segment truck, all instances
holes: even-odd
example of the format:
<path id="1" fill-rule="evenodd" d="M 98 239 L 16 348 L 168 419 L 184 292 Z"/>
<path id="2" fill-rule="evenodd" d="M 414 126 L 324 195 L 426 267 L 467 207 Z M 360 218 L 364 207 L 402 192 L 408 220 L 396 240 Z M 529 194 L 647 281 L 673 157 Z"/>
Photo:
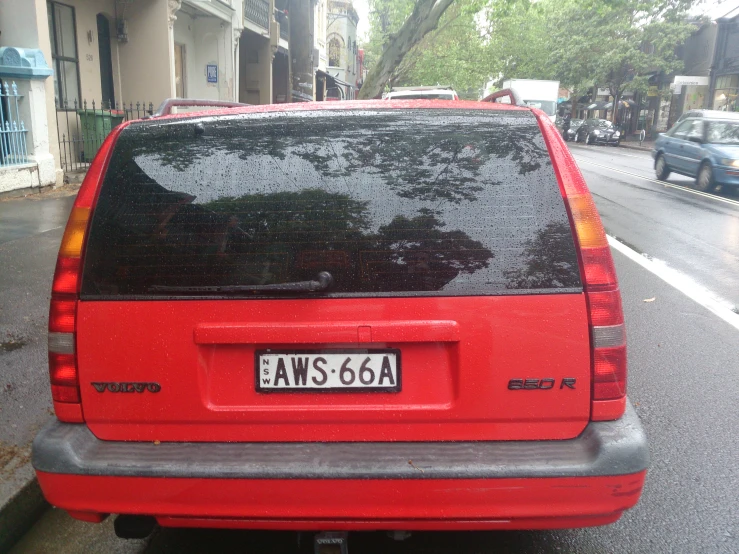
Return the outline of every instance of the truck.
<path id="1" fill-rule="evenodd" d="M 546 113 L 554 123 L 556 117 L 559 86 L 559 81 L 523 79 L 511 79 L 503 82 L 503 89 L 514 89 L 523 100 L 526 105 L 540 109 Z"/>

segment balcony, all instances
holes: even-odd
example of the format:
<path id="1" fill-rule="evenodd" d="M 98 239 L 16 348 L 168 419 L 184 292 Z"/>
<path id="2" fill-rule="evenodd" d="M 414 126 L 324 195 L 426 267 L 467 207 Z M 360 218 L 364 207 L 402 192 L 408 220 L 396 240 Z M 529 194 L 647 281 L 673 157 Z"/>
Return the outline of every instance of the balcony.
<path id="1" fill-rule="evenodd" d="M 270 24 L 270 2 L 267 0 L 244 0 L 244 18 L 248 21 L 264 29 L 264 31 L 269 32 Z"/>
<path id="2" fill-rule="evenodd" d="M 289 19 L 286 10 L 275 8 L 274 13 L 276 22 L 279 24 L 279 33 L 280 45 L 284 48 L 288 48 L 289 38 Z"/>
<path id="3" fill-rule="evenodd" d="M 277 18 L 280 26 L 280 39 L 287 41 L 289 41 L 289 24 L 288 17 L 283 14 Z"/>

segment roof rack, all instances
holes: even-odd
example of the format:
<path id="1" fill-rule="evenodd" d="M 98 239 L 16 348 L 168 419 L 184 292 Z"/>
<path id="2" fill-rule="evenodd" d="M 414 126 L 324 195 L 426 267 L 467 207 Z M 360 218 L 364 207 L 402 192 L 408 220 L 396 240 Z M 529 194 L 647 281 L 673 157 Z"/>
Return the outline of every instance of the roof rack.
<path id="1" fill-rule="evenodd" d="M 248 106 L 250 104 L 228 101 L 201 99 L 168 98 L 164 100 L 153 114 L 147 118 L 154 118 L 172 114 L 173 107 L 196 107 L 229 108 Z"/>
<path id="2" fill-rule="evenodd" d="M 497 91 L 480 100 L 482 102 L 495 102 L 497 99 L 507 97 L 510 99 L 510 104 L 520 106 L 524 106 L 526 105 L 523 100 L 515 90 L 510 88 Z"/>
<path id="3" fill-rule="evenodd" d="M 413 91 L 441 90 L 454 90 L 452 86 L 445 86 L 440 85 L 436 86 L 421 86 L 399 87 L 392 87 L 390 92 Z"/>

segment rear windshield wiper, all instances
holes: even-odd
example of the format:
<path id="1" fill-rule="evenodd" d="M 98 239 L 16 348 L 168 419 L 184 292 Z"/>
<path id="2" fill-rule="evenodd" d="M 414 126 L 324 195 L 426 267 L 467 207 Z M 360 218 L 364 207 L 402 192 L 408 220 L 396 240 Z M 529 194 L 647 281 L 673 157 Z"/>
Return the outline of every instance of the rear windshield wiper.
<path id="1" fill-rule="evenodd" d="M 263 285 L 234 285 L 212 286 L 179 286 L 153 285 L 148 288 L 148 292 L 188 292 L 195 293 L 199 292 L 206 293 L 253 292 L 314 292 L 328 290 L 333 284 L 334 280 L 332 276 L 329 272 L 323 271 L 316 276 L 316 280 Z"/>

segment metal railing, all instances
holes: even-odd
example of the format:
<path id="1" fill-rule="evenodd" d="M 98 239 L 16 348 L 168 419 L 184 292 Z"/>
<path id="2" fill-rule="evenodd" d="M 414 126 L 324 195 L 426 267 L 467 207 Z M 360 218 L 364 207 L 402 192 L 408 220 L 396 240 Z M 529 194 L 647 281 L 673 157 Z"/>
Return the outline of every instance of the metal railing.
<path id="1" fill-rule="evenodd" d="M 244 18 L 262 27 L 265 31 L 269 31 L 270 27 L 270 2 L 267 0 L 244 0 Z"/>
<path id="2" fill-rule="evenodd" d="M 125 121 L 151 116 L 154 112 L 154 104 L 150 102 L 143 102 L 116 104 L 89 102 L 83 100 L 80 104 L 75 100 L 70 106 L 66 102 L 61 106 L 57 103 L 56 116 L 61 165 L 63 170 L 67 172 L 87 169 L 102 143 L 113 128 Z"/>
<path id="3" fill-rule="evenodd" d="M 28 156 L 26 138 L 27 131 L 24 122 L 21 118 L 18 103 L 22 95 L 18 94 L 16 82 L 9 85 L 7 82 L 0 84 L 0 167 L 24 164 L 28 163 Z"/>

